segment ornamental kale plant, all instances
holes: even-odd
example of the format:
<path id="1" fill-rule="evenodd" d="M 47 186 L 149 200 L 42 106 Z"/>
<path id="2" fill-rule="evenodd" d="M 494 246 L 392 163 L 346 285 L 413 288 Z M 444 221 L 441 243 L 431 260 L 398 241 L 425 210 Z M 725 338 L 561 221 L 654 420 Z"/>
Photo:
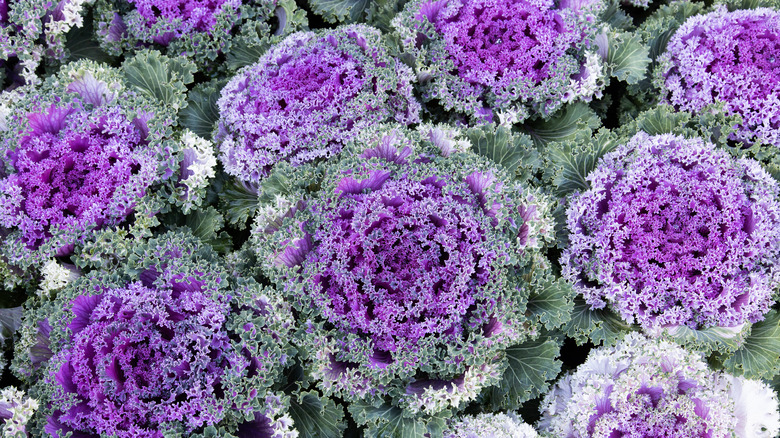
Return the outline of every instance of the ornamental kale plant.
<path id="1" fill-rule="evenodd" d="M 741 115 L 742 123 L 730 138 L 750 144 L 759 142 L 780 147 L 780 114 L 778 108 L 780 100 L 780 67 L 776 59 L 780 56 L 780 12 L 766 8 L 747 10 L 728 11 L 725 6 L 720 6 L 710 13 L 691 17 L 676 31 L 669 41 L 666 52 L 659 58 L 659 65 L 655 73 L 656 84 L 661 90 L 661 100 L 672 105 L 677 109 L 694 113 L 704 111 L 708 105 L 723 102 L 728 113 Z"/>
<path id="2" fill-rule="evenodd" d="M 629 141 L 604 156 L 587 178 L 591 189 L 573 196 L 567 212 L 570 245 L 562 254 L 563 275 L 572 282 L 591 307 L 600 309 L 608 304 L 628 322 L 637 322 L 645 328 L 680 325 L 696 328 L 716 326 L 730 327 L 761 320 L 772 304 L 774 292 L 780 283 L 778 264 L 780 257 L 780 205 L 777 200 L 780 187 L 753 159 L 732 159 L 727 153 L 700 139 L 667 134 L 651 136 L 641 131 Z"/>
<path id="3" fill-rule="evenodd" d="M 28 88 L 22 98 L 10 103 L 3 121 L 2 144 L 4 171 L 0 176 L 0 226 L 14 232 L 5 239 L 7 259 L 22 265 L 44 261 L 51 257 L 71 254 L 75 244 L 83 240 L 90 230 L 119 225 L 139 210 L 144 212 L 139 222 L 144 222 L 162 207 L 161 202 L 182 203 L 177 194 L 184 191 L 172 175 L 179 170 L 180 151 L 188 145 L 172 139 L 171 131 L 176 111 L 147 90 L 134 85 L 137 72 L 145 78 L 148 72 L 137 70 L 138 63 L 131 59 L 124 66 L 125 73 L 87 61 L 69 64 L 38 89 Z M 175 84 L 161 84 L 143 79 L 169 96 L 171 102 L 177 102 Z M 203 186 L 186 192 L 184 199 L 192 202 L 206 190 Z M 145 66 L 165 59 L 152 54 L 142 59 Z M 169 192 L 172 200 L 162 199 Z"/>
<path id="4" fill-rule="evenodd" d="M 524 390 L 517 389 L 516 370 L 507 371 L 527 359 L 518 356 L 509 364 L 510 348 L 535 339 L 539 356 L 554 355 L 558 345 L 542 336 L 543 322 L 550 327 L 566 322 L 555 319 L 568 304 L 565 294 L 537 308 L 538 312 L 526 312 L 540 293 L 559 293 L 541 251 L 553 234 L 548 201 L 539 193 L 513 181 L 509 174 L 495 163 L 473 153 L 452 148 L 455 139 L 437 127 L 423 126 L 417 133 L 397 126 L 382 128 L 355 140 L 341 155 L 345 158 L 329 167 L 320 193 L 300 196 L 301 201 L 272 220 L 259 216 L 253 235 L 265 269 L 294 304 L 305 322 L 301 341 L 310 371 L 322 390 L 350 401 L 358 422 L 382 422 L 368 407 L 388 403 L 387 414 L 420 419 L 423 425 L 435 414 L 460 408 L 503 379 L 509 399 L 509 404 L 523 402 L 523 393 L 544 382 L 546 373 L 534 377 Z"/>
<path id="5" fill-rule="evenodd" d="M 295 166 L 337 155 L 345 143 L 361 131 L 380 122 L 391 121 L 407 124 L 419 122 L 420 106 L 412 95 L 412 74 L 409 68 L 390 56 L 378 30 L 362 25 L 350 25 L 330 31 L 297 33 L 270 49 L 257 63 L 242 70 L 223 89 L 218 104 L 220 117 L 215 139 L 219 145 L 221 161 L 227 173 L 243 181 L 256 183 L 267 176 L 275 164 L 284 160 Z"/>
<path id="6" fill-rule="evenodd" d="M 170 56 L 184 56 L 192 59 L 208 73 L 214 73 L 226 66 L 246 65 L 246 61 L 236 59 L 237 53 L 225 64 L 226 57 L 233 51 L 248 51 L 247 56 L 259 55 L 265 48 L 306 23 L 306 19 L 296 8 L 294 1 L 282 0 L 98 0 L 96 4 L 96 31 L 101 47 L 108 52 L 116 55 L 142 47 L 164 48 Z"/>
<path id="7" fill-rule="evenodd" d="M 637 333 L 631 333 L 615 347 L 602 347 L 591 352 L 587 360 L 572 373 L 565 375 L 546 396 L 541 407 L 542 418 L 537 426 L 544 437 L 625 437 L 724 438 L 728 437 L 749 438 L 774 437 L 780 430 L 777 394 L 764 383 L 710 370 L 699 354 L 686 351 L 674 344 L 658 340 L 650 340 Z"/>
<path id="8" fill-rule="evenodd" d="M 567 102 L 581 99 L 587 101 L 600 93 L 602 64 L 591 43 L 597 30 L 594 13 L 600 8 L 599 2 L 563 2 L 559 10 L 551 0 L 412 0 L 393 22 L 405 52 L 415 60 L 418 78 L 423 85 L 423 96 L 426 101 L 435 100 L 446 110 L 462 114 L 479 123 L 506 119 L 520 123 L 533 114 L 547 117 Z"/>
<path id="9" fill-rule="evenodd" d="M 39 369 L 40 378 L 31 390 L 43 406 L 36 418 L 36 436 L 62 437 L 69 432 L 83 437 L 196 436 L 232 433 L 240 437 L 269 436 L 290 437 L 292 421 L 286 411 L 286 398 L 269 390 L 293 354 L 287 343 L 293 323 L 289 307 L 279 296 L 252 281 L 233 277 L 222 265 L 214 252 L 184 232 L 171 232 L 136 247 L 123 272 L 108 273 L 93 271 L 67 286 L 56 298 L 27 313 L 27 330 L 39 340 L 29 353 L 30 362 L 17 368 L 21 377 L 30 378 L 30 369 Z M 48 351 L 42 361 L 40 351 Z"/>

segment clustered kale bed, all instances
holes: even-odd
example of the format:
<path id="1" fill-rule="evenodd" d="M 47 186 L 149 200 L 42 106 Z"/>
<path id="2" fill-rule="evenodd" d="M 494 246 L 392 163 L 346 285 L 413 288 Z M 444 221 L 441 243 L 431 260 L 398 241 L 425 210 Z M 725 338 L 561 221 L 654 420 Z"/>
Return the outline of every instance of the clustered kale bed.
<path id="1" fill-rule="evenodd" d="M 0 0 L 0 430 L 3 437 L 446 438 L 769 438 L 780 436 L 780 182 L 780 2 L 772 0 L 659 1 L 633 0 Z"/>

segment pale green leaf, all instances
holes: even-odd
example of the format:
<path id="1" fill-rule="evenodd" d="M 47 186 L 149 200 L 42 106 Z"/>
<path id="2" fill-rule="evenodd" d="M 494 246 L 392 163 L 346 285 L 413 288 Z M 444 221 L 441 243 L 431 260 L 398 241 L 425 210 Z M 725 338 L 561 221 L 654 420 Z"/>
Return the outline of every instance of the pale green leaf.
<path id="1" fill-rule="evenodd" d="M 494 407 L 500 407 L 504 409 L 516 409 L 524 402 L 543 394 L 548 388 L 552 380 L 556 378 L 561 369 L 562 364 L 557 358 L 560 353 L 560 344 L 558 340 L 552 337 L 542 336 L 540 338 L 511 347 L 506 350 L 507 366 L 499 386 L 491 388 L 489 397 Z"/>
<path id="2" fill-rule="evenodd" d="M 344 418 L 344 412 L 342 407 L 329 398 L 325 397 L 321 397 L 315 392 L 304 392 L 292 397 L 290 405 L 290 415 L 293 419 L 295 428 L 298 431 L 301 438 L 341 438 L 346 425 Z"/>
<path id="3" fill-rule="evenodd" d="M 584 191 L 590 189 L 587 176 L 597 165 L 600 158 L 607 153 L 615 149 L 619 145 L 616 137 L 605 131 L 600 132 L 586 143 L 578 141 L 552 145 L 547 149 L 550 158 L 556 170 L 553 182 L 556 195 L 563 197 L 568 194 L 578 191 Z"/>
<path id="4" fill-rule="evenodd" d="M 405 416 L 402 409 L 388 404 L 383 404 L 379 406 L 375 406 L 369 403 L 359 401 L 351 403 L 348 409 L 358 424 L 368 426 L 365 432 L 365 438 L 426 438 L 430 436 L 441 436 L 445 423 L 442 415 L 421 417 Z"/>
<path id="5" fill-rule="evenodd" d="M 527 178 L 538 166 L 538 154 L 534 147 L 532 139 L 525 135 L 512 133 L 509 129 L 503 126 L 486 125 L 481 127 L 469 129 L 466 134 L 472 145 L 472 150 L 478 154 L 484 156 L 505 167 L 521 179 Z"/>
<path id="6" fill-rule="evenodd" d="M 780 351 L 780 314 L 774 309 L 765 315 L 765 320 L 753 323 L 752 332 L 743 345 L 724 361 L 724 368 L 730 372 L 752 379 L 771 377 L 779 367 Z"/>
<path id="7" fill-rule="evenodd" d="M 613 345 L 622 338 L 627 332 L 632 331 L 635 327 L 622 320 L 618 315 L 607 309 L 592 309 L 580 296 L 574 299 L 574 306 L 571 319 L 565 328 L 567 336 L 573 338 L 580 346 L 590 341 L 597 346 L 602 344 L 607 345 Z"/>
<path id="8" fill-rule="evenodd" d="M 597 115 L 584 103 L 578 102 L 573 104 L 565 106 L 556 116 L 548 120 L 539 120 L 528 123 L 521 128 L 532 137 L 537 148 L 541 148 L 551 142 L 558 142 L 573 138 L 582 130 L 589 132 L 599 127 L 601 123 Z"/>
<path id="9" fill-rule="evenodd" d="M 574 293 L 570 284 L 561 278 L 554 281 L 550 281 L 545 284 L 532 288 L 528 299 L 527 308 L 528 317 L 544 324 L 547 329 L 553 329 L 561 326 L 569 321 L 573 307 L 573 299 Z"/>
<path id="10" fill-rule="evenodd" d="M 370 0 L 309 0 L 309 3 L 314 13 L 320 15 L 328 22 L 333 23 L 347 21 L 355 22 L 359 21 L 364 10 L 368 8 Z"/>
<path id="11" fill-rule="evenodd" d="M 610 38 L 607 62 L 613 77 L 631 84 L 635 84 L 644 79 L 647 74 L 648 65 L 650 64 L 649 49 L 641 40 L 639 35 L 631 33 L 618 33 L 610 36 Z"/>
<path id="12" fill-rule="evenodd" d="M 225 232 L 219 232 L 224 226 L 224 220 L 221 214 L 213 207 L 209 207 L 199 209 L 186 216 L 186 225 L 191 229 L 192 233 L 202 241 L 212 246 L 218 253 L 224 253 L 232 249 L 232 238 Z"/>
<path id="13" fill-rule="evenodd" d="M 217 101 L 220 96 L 220 91 L 225 82 L 199 84 L 188 94 L 188 105 L 180 113 L 180 119 L 183 126 L 203 138 L 208 139 L 212 139 L 212 133 L 219 118 L 219 112 L 217 106 Z"/>
<path id="14" fill-rule="evenodd" d="M 186 84 L 193 82 L 196 66 L 185 58 L 172 58 L 162 55 L 156 51 L 142 51 L 124 62 L 122 68 L 128 83 L 147 96 L 177 110 L 186 105 L 186 95 L 187 89 Z"/>

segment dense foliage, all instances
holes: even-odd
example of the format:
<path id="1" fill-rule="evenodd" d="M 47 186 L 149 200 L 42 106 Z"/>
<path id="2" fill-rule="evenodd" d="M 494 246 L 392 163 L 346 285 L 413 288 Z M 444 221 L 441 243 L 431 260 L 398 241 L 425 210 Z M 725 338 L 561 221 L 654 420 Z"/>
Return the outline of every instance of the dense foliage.
<path id="1" fill-rule="evenodd" d="M 0 0 L 0 435 L 16 438 L 650 438 L 777 438 L 780 434 L 780 138 L 779 91 L 780 0 Z"/>

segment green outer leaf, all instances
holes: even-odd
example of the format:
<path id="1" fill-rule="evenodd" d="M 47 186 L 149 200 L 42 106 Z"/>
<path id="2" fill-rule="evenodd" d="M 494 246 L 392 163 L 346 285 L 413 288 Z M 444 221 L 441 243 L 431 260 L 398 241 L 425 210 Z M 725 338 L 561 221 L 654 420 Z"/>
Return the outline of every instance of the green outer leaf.
<path id="1" fill-rule="evenodd" d="M 556 359 L 560 353 L 560 342 L 556 337 L 540 336 L 538 339 L 520 344 L 506 349 L 506 355 L 508 364 L 499 386 L 491 388 L 490 398 L 493 404 L 500 403 L 501 408 L 515 410 L 524 402 L 543 394 L 548 388 L 551 380 L 556 378 L 561 369 L 562 362 Z"/>
<path id="2" fill-rule="evenodd" d="M 570 322 L 566 325 L 565 330 L 567 335 L 575 340 L 578 345 L 582 345 L 589 341 L 596 346 L 603 344 L 606 345 L 615 345 L 625 334 L 634 328 L 624 321 L 615 313 L 607 309 L 592 309 L 580 296 L 574 299 L 574 308 Z"/>
<path id="3" fill-rule="evenodd" d="M 551 281 L 544 285 L 532 288 L 528 298 L 527 309 L 530 319 L 534 319 L 545 325 L 548 330 L 560 327 L 569 321 L 574 306 L 573 301 L 574 292 L 572 286 L 564 280 L 559 278 L 555 281 Z"/>
<path id="4" fill-rule="evenodd" d="M 608 56 L 607 62 L 611 70 L 611 75 L 619 80 L 624 81 L 630 84 L 637 84 L 646 77 L 650 63 L 649 52 L 649 48 L 643 44 L 639 35 L 634 33 L 621 33 L 610 36 Z"/>
<path id="5" fill-rule="evenodd" d="M 180 119 L 183 126 L 202 138 L 211 140 L 215 125 L 219 118 L 219 113 L 217 105 L 221 89 L 225 83 L 221 81 L 216 83 L 213 82 L 196 86 L 188 95 L 188 104 L 180 113 Z"/>
<path id="6" fill-rule="evenodd" d="M 655 135 L 669 133 L 673 132 L 676 128 L 688 122 L 691 118 L 689 113 L 681 112 L 674 112 L 670 106 L 660 106 L 641 114 L 637 119 L 637 127 L 641 130 L 651 135 Z"/>
<path id="7" fill-rule="evenodd" d="M 173 59 L 163 55 L 156 51 L 144 51 L 138 53 L 133 57 L 124 62 L 122 68 L 128 83 L 136 87 L 138 91 L 175 109 L 179 109 L 186 105 L 185 95 L 187 91 L 186 84 L 193 82 L 196 66 L 185 58 L 179 58 Z"/>
<path id="8" fill-rule="evenodd" d="M 378 406 L 362 401 L 350 403 L 348 409 L 357 423 L 361 425 L 369 425 L 365 433 L 365 438 L 438 438 L 442 436 L 445 425 L 445 413 L 440 413 L 433 417 L 415 418 L 405 417 L 402 409 L 388 404 Z"/>
<path id="9" fill-rule="evenodd" d="M 22 306 L 17 307 L 0 309 L 0 344 L 4 343 L 7 339 L 12 339 L 14 334 L 21 325 L 22 319 Z"/>
<path id="10" fill-rule="evenodd" d="M 487 125 L 470 129 L 465 133 L 472 145 L 472 150 L 478 154 L 484 156 L 505 167 L 511 172 L 517 174 L 520 179 L 524 179 L 538 167 L 538 152 L 534 149 L 532 139 L 523 134 L 513 134 L 510 129 L 503 126 Z"/>
<path id="11" fill-rule="evenodd" d="M 580 130 L 592 130 L 598 128 L 601 124 L 599 117 L 590 109 L 588 105 L 582 102 L 578 102 L 567 106 L 554 117 L 545 121 L 535 121 L 524 125 L 522 129 L 528 133 L 533 139 L 534 143 L 537 148 L 541 148 L 551 142 L 562 141 L 575 137 Z"/>
<path id="12" fill-rule="evenodd" d="M 212 246 L 218 253 L 224 253 L 232 249 L 232 239 L 226 232 L 218 233 L 218 231 L 224 227 L 224 220 L 221 214 L 213 207 L 209 207 L 199 209 L 186 216 L 186 224 L 191 230 L 193 234 L 203 242 Z"/>
<path id="13" fill-rule="evenodd" d="M 349 20 L 353 22 L 360 20 L 362 12 L 369 7 L 369 0 L 309 0 L 309 3 L 314 13 L 322 16 L 327 21 L 332 23 Z"/>
<path id="14" fill-rule="evenodd" d="M 736 350 L 744 341 L 750 332 L 750 326 L 748 323 L 741 332 L 735 333 L 723 327 L 711 327 L 699 330 L 695 330 L 685 326 L 678 326 L 673 330 L 665 329 L 663 333 L 664 338 L 681 345 L 687 349 L 699 351 L 709 354 L 713 352 L 730 353 Z"/>
<path id="15" fill-rule="evenodd" d="M 774 309 L 765 315 L 765 319 L 754 324 L 750 335 L 739 349 L 723 363 L 725 369 L 734 374 L 741 375 L 751 379 L 764 378 L 772 378 L 780 369 L 780 314 Z"/>
<path id="16" fill-rule="evenodd" d="M 318 393 L 312 391 L 308 392 L 303 392 L 291 398 L 290 407 L 290 414 L 294 421 L 295 427 L 299 433 L 301 438 L 340 438 L 346 426 L 344 419 L 344 412 L 342 407 L 329 398 L 325 397 L 320 397 Z"/>
<path id="17" fill-rule="evenodd" d="M 568 142 L 562 144 L 552 145 L 547 149 L 550 158 L 556 168 L 556 174 L 553 181 L 555 188 L 555 194 L 562 197 L 574 192 L 588 190 L 590 187 L 586 177 L 597 165 L 600 158 L 617 147 L 618 140 L 607 132 L 600 132 L 583 147 L 580 142 L 576 141 L 572 143 Z"/>
<path id="18" fill-rule="evenodd" d="M 219 198 L 226 215 L 228 222 L 241 228 L 245 227 L 248 220 L 255 215 L 259 205 L 259 199 L 257 194 L 249 190 L 236 181 L 225 183 L 224 190 Z"/>

